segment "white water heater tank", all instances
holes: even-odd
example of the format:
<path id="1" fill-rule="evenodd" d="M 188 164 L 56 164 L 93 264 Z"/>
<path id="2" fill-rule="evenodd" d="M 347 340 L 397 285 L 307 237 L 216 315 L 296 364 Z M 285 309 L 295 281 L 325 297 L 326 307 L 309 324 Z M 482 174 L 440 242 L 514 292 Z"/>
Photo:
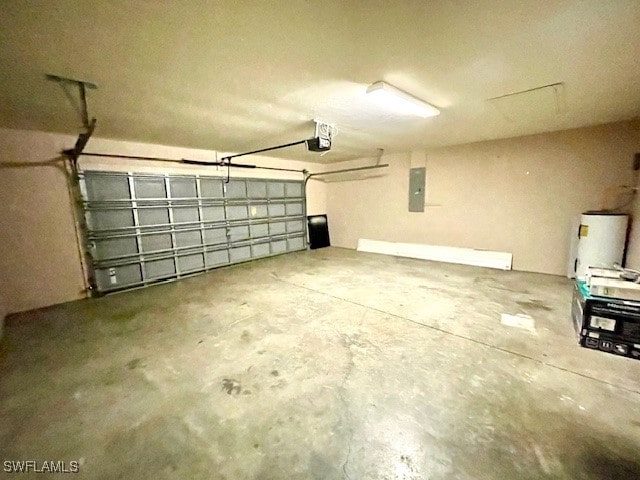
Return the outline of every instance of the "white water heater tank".
<path id="1" fill-rule="evenodd" d="M 582 213 L 578 233 L 577 259 L 575 263 L 577 280 L 584 280 L 588 266 L 610 268 L 615 264 L 622 265 L 626 241 L 628 221 L 628 215 L 624 214 L 595 211 Z"/>

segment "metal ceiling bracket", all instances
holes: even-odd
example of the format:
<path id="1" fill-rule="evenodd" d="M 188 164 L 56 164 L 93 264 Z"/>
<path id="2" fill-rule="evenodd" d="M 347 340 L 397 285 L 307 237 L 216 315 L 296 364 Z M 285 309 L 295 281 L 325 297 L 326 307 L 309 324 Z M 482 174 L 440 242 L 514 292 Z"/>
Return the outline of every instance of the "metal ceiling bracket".
<path id="1" fill-rule="evenodd" d="M 377 164 L 375 165 L 343 169 L 324 172 L 312 173 L 307 173 L 305 179 L 305 186 L 309 180 L 314 177 L 336 174 L 343 173 L 347 173 L 368 170 L 378 169 L 385 168 L 389 167 L 389 164 Z"/>
<path id="2" fill-rule="evenodd" d="M 230 183 L 230 167 L 239 165 L 231 163 L 231 159 L 243 156 L 251 155 L 279 149 L 281 149 L 303 144 L 306 144 L 308 149 L 312 151 L 324 151 L 330 149 L 330 145 L 322 147 L 318 147 L 320 139 L 314 137 L 314 138 L 303 140 L 293 142 L 246 152 L 226 156 L 221 158 L 219 164 L 227 167 L 227 175 L 225 183 Z"/>
<path id="3" fill-rule="evenodd" d="M 79 259 L 84 276 L 85 290 L 88 294 L 93 290 L 95 282 L 95 273 L 89 260 L 91 254 L 88 249 L 86 238 L 87 229 L 85 216 L 82 210 L 82 196 L 78 173 L 78 160 L 95 129 L 97 119 L 89 117 L 87 104 L 86 89 L 97 89 L 96 85 L 89 82 L 48 74 L 45 79 L 58 83 L 62 88 L 65 95 L 81 118 L 83 131 L 80 132 L 73 148 L 63 150 L 62 154 L 66 156 L 68 168 L 67 173 L 68 186 L 69 190 L 79 251 Z M 80 104 L 78 105 L 72 92 L 73 87 L 77 87 Z"/>
<path id="4" fill-rule="evenodd" d="M 80 133 L 76 142 L 73 148 L 64 150 L 62 153 L 72 159 L 74 166 L 95 129 L 97 119 L 89 117 L 86 93 L 86 89 L 97 89 L 98 87 L 93 83 L 50 74 L 46 74 L 46 79 L 60 84 L 65 94 L 69 99 L 80 115 L 84 131 Z M 79 107 L 75 102 L 73 95 L 68 89 L 70 85 L 78 87 L 78 92 L 80 103 Z"/>

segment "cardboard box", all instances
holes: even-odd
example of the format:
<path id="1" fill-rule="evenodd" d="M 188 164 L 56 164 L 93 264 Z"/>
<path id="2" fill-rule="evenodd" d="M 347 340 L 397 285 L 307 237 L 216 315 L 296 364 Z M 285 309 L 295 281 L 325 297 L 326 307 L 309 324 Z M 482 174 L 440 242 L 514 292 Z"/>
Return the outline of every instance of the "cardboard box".
<path id="1" fill-rule="evenodd" d="M 609 298 L 591 295 L 585 281 L 577 281 L 574 286 L 574 291 L 572 303 L 572 317 L 579 344 L 584 347 L 631 358 L 640 359 L 640 301 Z"/>

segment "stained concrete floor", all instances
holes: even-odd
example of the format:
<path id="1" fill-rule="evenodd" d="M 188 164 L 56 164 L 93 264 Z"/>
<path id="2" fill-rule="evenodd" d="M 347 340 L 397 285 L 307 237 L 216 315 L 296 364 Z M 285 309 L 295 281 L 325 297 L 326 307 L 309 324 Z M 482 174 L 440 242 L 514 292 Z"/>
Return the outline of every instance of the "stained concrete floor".
<path id="1" fill-rule="evenodd" d="M 0 460 L 80 461 L 80 473 L 73 478 L 288 479 L 640 479 L 640 362 L 584 349 L 577 346 L 569 318 L 571 284 L 566 278 L 395 258 L 332 248 L 286 255 L 216 271 L 174 283 L 97 299 L 76 302 L 10 317 L 0 347 Z M 536 324 L 535 332 L 500 325 L 500 313 L 532 315 Z M 28 478 L 24 475 L 6 474 L 8 478 Z"/>

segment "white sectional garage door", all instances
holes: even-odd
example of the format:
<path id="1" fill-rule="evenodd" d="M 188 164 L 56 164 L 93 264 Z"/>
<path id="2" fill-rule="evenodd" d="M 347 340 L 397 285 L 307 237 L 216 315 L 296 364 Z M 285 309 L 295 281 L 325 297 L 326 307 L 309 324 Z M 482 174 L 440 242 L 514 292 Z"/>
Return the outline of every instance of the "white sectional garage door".
<path id="1" fill-rule="evenodd" d="M 306 248 L 304 189 L 302 181 L 233 178 L 228 184 L 218 177 L 124 173 L 85 171 L 80 173 L 89 254 L 93 276 L 92 283 L 97 292 L 103 293 L 151 284 L 230 264 Z"/>

